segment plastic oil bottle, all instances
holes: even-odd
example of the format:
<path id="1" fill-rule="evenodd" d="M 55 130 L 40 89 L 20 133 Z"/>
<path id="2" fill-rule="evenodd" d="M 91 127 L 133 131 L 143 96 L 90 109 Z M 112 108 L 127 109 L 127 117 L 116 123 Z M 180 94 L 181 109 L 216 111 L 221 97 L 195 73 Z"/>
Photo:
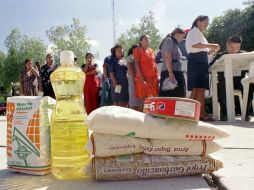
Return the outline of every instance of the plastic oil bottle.
<path id="1" fill-rule="evenodd" d="M 52 73 L 50 77 L 56 97 L 56 105 L 55 105 L 51 120 L 51 148 L 52 168 L 51 170 L 54 176 L 60 179 L 84 178 L 88 176 L 84 173 L 85 168 L 89 161 L 89 153 L 84 148 L 88 139 L 88 131 L 85 123 L 86 113 L 84 107 L 82 96 L 85 77 L 84 73 L 74 65 L 74 55 L 72 51 L 61 51 L 60 58 L 61 66 L 56 71 Z"/>

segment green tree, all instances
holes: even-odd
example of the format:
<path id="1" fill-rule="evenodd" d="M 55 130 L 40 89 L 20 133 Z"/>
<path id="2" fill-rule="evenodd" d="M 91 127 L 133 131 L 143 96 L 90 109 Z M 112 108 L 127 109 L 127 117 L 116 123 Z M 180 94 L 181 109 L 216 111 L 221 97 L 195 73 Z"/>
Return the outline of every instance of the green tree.
<path id="1" fill-rule="evenodd" d="M 41 62 L 42 64 L 45 60 L 46 56 L 45 57 L 46 47 L 41 39 L 37 38 L 30 38 L 25 35 L 24 35 L 21 41 L 19 48 L 18 47 L 19 52 L 19 56 L 23 61 L 27 58 L 31 58 L 34 62 L 37 61 Z"/>
<path id="2" fill-rule="evenodd" d="M 253 51 L 254 49 L 254 21 L 254 1 L 251 2 L 253 3 L 249 2 L 249 6 L 245 7 L 247 8 L 243 10 L 243 16 L 245 20 L 245 28 L 242 33 L 243 43 L 242 48 L 247 51 Z"/>
<path id="3" fill-rule="evenodd" d="M 246 0 L 248 1 L 244 1 L 243 4 L 248 5 L 254 4 L 254 0 Z"/>
<path id="4" fill-rule="evenodd" d="M 206 34 L 208 41 L 212 43 L 216 43 L 220 44 L 221 48 L 225 49 L 226 42 L 228 38 L 232 35 L 241 35 L 245 27 L 245 25 L 244 18 L 240 9 L 230 9 L 225 12 L 222 16 L 215 17 L 212 22 L 207 31 Z"/>
<path id="5" fill-rule="evenodd" d="M 1 51 L 0 52 L 0 87 L 3 87 L 3 71 L 2 73 L 3 69 L 4 62 L 6 58 L 6 57 L 5 53 Z"/>
<path id="6" fill-rule="evenodd" d="M 16 28 L 13 28 L 9 36 L 6 37 L 8 38 L 6 38 L 4 43 L 7 49 L 10 50 L 14 48 L 15 48 L 19 47 L 22 39 L 22 35 L 20 31 Z"/>
<path id="7" fill-rule="evenodd" d="M 20 60 L 19 57 L 17 50 L 15 48 L 11 48 L 13 49 L 10 49 L 7 55 L 7 57 L 3 63 L 3 67 L 1 69 L 1 73 L 2 77 L 3 87 L 8 91 L 11 89 L 12 85 L 13 85 L 18 82 L 19 78 L 19 74 L 21 70 L 23 67 L 23 65 Z"/>
<path id="8" fill-rule="evenodd" d="M 25 59 L 29 58 L 33 60 L 34 61 L 41 61 L 45 60 L 45 54 L 46 48 L 42 41 L 38 38 L 30 38 L 26 36 L 21 34 L 18 29 L 14 28 L 6 39 L 5 41 L 5 45 L 8 51 L 6 58 L 2 63 L 1 66 L 1 74 L 0 72 L 2 82 L 4 87 L 8 90 L 19 81 L 19 76 L 20 72 L 24 67 L 24 63 Z"/>
<path id="9" fill-rule="evenodd" d="M 150 12 L 148 16 L 143 16 L 145 17 L 141 18 L 140 23 L 137 25 L 133 24 L 130 29 L 127 30 L 126 33 L 121 34 L 117 41 L 118 43 L 122 44 L 125 50 L 128 50 L 133 44 L 137 44 L 139 43 L 139 39 L 142 35 L 146 34 L 149 35 L 151 40 L 150 45 L 151 48 L 156 51 L 160 42 L 162 37 L 161 36 L 159 33 L 159 31 L 156 27 L 156 23 L 152 12 Z"/>
<path id="10" fill-rule="evenodd" d="M 221 16 L 215 17 L 213 20 L 206 33 L 209 42 L 216 43 L 220 44 L 223 51 L 225 48 L 226 42 L 228 38 L 232 35 L 238 35 L 242 36 L 243 39 L 242 48 L 243 49 L 247 51 L 253 51 L 254 49 L 254 21 L 253 23 L 254 17 L 254 0 L 245 1 L 246 7 L 244 10 L 236 9 L 232 10 L 232 9 L 228 10 Z"/>
<path id="11" fill-rule="evenodd" d="M 69 50 L 73 51 L 75 55 L 78 59 L 78 61 L 80 65 L 84 63 L 84 55 L 90 50 L 91 46 L 89 42 L 89 38 L 88 38 L 86 33 L 87 31 L 86 26 L 82 26 L 80 23 L 79 19 L 77 19 L 73 18 L 73 22 L 71 25 L 57 26 L 53 26 L 46 32 L 49 39 L 54 45 L 53 48 L 52 48 L 57 60 L 59 60 L 59 55 L 61 51 L 65 50 Z"/>

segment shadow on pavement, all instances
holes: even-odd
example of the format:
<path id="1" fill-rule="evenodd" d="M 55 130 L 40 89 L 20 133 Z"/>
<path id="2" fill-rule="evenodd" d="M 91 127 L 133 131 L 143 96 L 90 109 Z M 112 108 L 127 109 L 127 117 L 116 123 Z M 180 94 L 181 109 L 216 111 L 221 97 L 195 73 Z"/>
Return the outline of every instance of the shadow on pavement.
<path id="1" fill-rule="evenodd" d="M 26 190 L 35 189 L 60 190 L 68 190 L 72 189 L 83 190 L 85 189 L 90 190 L 143 190 L 160 190 L 169 189 L 173 190 L 192 189 L 208 189 L 207 184 L 202 180 L 200 176 L 184 177 L 179 177 L 167 179 L 149 180 L 124 181 L 115 181 L 99 182 L 88 180 L 58 180 L 54 178 L 51 174 L 44 176 L 33 176 L 24 174 L 14 173 L 5 169 L 0 171 L 0 190 Z"/>
<path id="2" fill-rule="evenodd" d="M 211 122 L 209 123 L 220 126 L 221 125 L 226 126 L 228 125 L 236 127 L 247 128 L 253 128 L 254 130 L 254 123 L 253 121 L 249 122 L 243 121 L 245 122 L 243 122 L 239 120 L 238 120 L 235 122 L 219 121 Z M 226 129 L 225 127 L 224 129 Z"/>
<path id="3" fill-rule="evenodd" d="M 13 190 L 18 189 L 22 190 L 36 189 L 46 187 L 53 181 L 50 177 L 46 176 L 32 176 L 24 174 L 14 173 L 7 170 L 9 169 L 3 169 L 5 170 L 0 170 L 0 189 L 3 190 Z"/>

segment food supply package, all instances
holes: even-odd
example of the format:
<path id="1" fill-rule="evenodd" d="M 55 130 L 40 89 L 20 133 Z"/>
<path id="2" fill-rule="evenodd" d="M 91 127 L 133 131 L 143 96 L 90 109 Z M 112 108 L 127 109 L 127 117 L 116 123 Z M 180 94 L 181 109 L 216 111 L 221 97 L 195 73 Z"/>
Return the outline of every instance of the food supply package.
<path id="1" fill-rule="evenodd" d="M 90 113 L 86 121 L 89 129 L 93 131 L 98 133 L 118 135 L 123 136 L 127 136 L 144 138 L 159 139 L 182 140 L 205 140 L 207 141 L 224 138 L 228 137 L 229 135 L 226 131 L 214 125 L 208 123 L 176 119 L 169 119 L 159 118 L 130 109 L 117 106 L 106 106 L 97 109 Z"/>
<path id="2" fill-rule="evenodd" d="M 121 156 L 117 157 L 108 157 L 104 158 L 100 157 L 94 157 L 91 164 L 87 169 L 95 180 L 129 180 L 144 179 L 165 178 L 179 176 L 184 176 L 195 175 L 205 173 L 210 173 L 215 171 L 223 167 L 222 162 L 214 159 L 209 156 L 204 157 L 200 156 L 166 156 L 148 155 L 141 153 L 142 154 L 137 154 Z"/>
<path id="3" fill-rule="evenodd" d="M 49 127 L 50 119 L 55 101 L 55 100 L 49 97 L 29 96 L 19 96 L 15 97 L 9 97 L 7 100 L 7 161 L 8 167 L 11 171 L 30 174 L 37 175 L 42 175 L 46 174 L 50 172 L 50 131 Z"/>
<path id="4" fill-rule="evenodd" d="M 200 116 L 200 103 L 197 101 L 192 99 L 175 97 L 149 97 L 151 98 L 146 98 L 144 104 L 144 110 L 143 108 L 144 113 L 148 113 L 152 115 L 164 118 L 177 118 L 181 119 L 198 121 Z"/>
<path id="5" fill-rule="evenodd" d="M 92 133 L 90 136 L 88 143 L 86 147 L 87 151 L 91 154 L 95 156 L 103 157 L 116 156 L 129 154 L 136 153 L 141 153 L 142 149 L 141 144 L 148 146 L 150 145 L 147 139 L 137 138 L 122 136 L 115 135 L 111 135 L 96 133 Z"/>
<path id="6" fill-rule="evenodd" d="M 170 140 L 150 139 L 146 139 L 130 137 L 114 135 L 109 135 L 97 133 L 93 133 L 90 137 L 89 141 L 86 148 L 89 152 L 95 156 L 102 157 L 106 157 L 123 155 L 143 152 L 144 153 L 154 155 L 204 155 L 212 153 L 217 151 L 221 149 L 220 145 L 213 141 L 200 141 L 178 140 Z"/>

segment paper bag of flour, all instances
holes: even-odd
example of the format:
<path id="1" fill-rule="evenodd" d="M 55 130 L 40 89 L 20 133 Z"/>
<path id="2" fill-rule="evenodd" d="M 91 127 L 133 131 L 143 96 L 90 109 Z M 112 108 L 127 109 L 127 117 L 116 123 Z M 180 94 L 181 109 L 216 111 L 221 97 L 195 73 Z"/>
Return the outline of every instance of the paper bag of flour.
<path id="1" fill-rule="evenodd" d="M 50 118 L 55 100 L 49 97 L 34 97 L 26 96 L 28 97 L 19 96 L 17 97 L 9 97 L 7 100 L 7 161 L 8 167 L 11 171 L 30 174 L 38 175 L 42 175 L 46 174 L 50 172 L 50 132 L 49 128 Z"/>

